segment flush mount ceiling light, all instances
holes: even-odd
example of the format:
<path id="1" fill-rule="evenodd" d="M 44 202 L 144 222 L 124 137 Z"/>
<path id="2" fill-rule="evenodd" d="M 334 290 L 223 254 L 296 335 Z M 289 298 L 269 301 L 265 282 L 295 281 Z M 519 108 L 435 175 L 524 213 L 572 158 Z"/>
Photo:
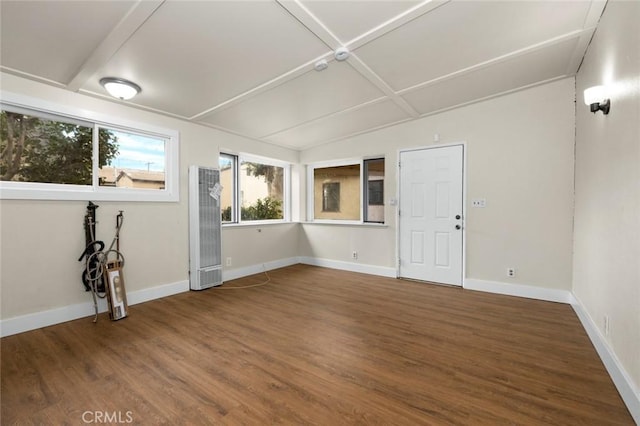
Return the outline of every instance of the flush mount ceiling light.
<path id="1" fill-rule="evenodd" d="M 602 111 L 604 115 L 608 114 L 610 110 L 610 101 L 606 95 L 606 90 L 604 86 L 594 86 L 584 90 L 584 101 L 586 105 L 590 106 L 590 111 L 594 113 L 598 111 Z"/>
<path id="2" fill-rule="evenodd" d="M 132 98 L 138 94 L 141 90 L 140 86 L 130 81 L 120 78 L 109 77 L 105 77 L 100 80 L 100 84 L 105 88 L 110 95 L 116 98 L 123 100 L 128 100 Z"/>

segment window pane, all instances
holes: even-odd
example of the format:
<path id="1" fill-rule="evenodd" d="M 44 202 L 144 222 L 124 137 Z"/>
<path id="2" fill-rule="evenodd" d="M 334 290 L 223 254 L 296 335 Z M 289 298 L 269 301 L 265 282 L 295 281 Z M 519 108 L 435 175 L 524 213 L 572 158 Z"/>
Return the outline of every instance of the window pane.
<path id="1" fill-rule="evenodd" d="M 365 190 L 365 195 L 366 199 L 364 211 L 364 222 L 373 222 L 384 223 L 384 159 L 364 160 Z"/>
<path id="2" fill-rule="evenodd" d="M 236 182 L 235 183 L 236 173 L 237 156 L 226 154 L 220 154 L 219 160 L 220 178 L 220 183 L 223 188 L 221 194 L 221 208 L 222 222 L 237 222 L 235 208 L 234 198 Z"/>
<path id="3" fill-rule="evenodd" d="M 323 183 L 323 199 L 322 212 L 340 212 L 340 183 L 334 182 L 332 183 Z"/>
<path id="4" fill-rule="evenodd" d="M 283 207 L 284 205 L 284 168 L 272 165 L 243 161 L 240 166 L 240 192 L 241 220 L 244 221 L 278 219 L 284 219 Z"/>
<path id="5" fill-rule="evenodd" d="M 160 138 L 104 128 L 99 128 L 99 186 L 105 186 L 144 189 L 165 189 L 165 140 Z"/>
<path id="6" fill-rule="evenodd" d="M 360 220 L 360 164 L 351 165 L 320 168 L 314 168 L 314 219 L 342 220 Z M 338 190 L 334 189 L 329 189 L 328 195 L 338 195 L 336 200 L 325 199 L 325 189 L 329 188 L 339 188 Z M 330 207 L 330 209 L 325 210 L 325 207 Z M 337 204 L 337 209 L 333 210 L 333 209 Z"/>
<path id="7" fill-rule="evenodd" d="M 11 181 L 87 185 L 92 185 L 92 127 L 3 110 L 0 119 L 0 151 L 2 155 L 0 159 L 0 180 Z"/>

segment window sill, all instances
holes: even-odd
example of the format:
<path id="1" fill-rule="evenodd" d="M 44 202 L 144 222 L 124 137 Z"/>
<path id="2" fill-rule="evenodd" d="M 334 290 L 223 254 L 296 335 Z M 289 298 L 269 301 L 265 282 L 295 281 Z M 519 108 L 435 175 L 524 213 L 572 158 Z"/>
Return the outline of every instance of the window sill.
<path id="1" fill-rule="evenodd" d="M 295 224 L 296 222 L 281 220 L 268 220 L 264 221 L 256 221 L 237 223 L 223 223 L 222 226 L 223 229 L 228 228 L 232 228 L 255 227 L 259 227 L 279 225 Z"/>
<path id="2" fill-rule="evenodd" d="M 368 227 L 375 228 L 388 228 L 388 224 L 386 223 L 363 222 L 355 221 L 301 221 L 300 224 L 305 225 L 318 225 L 341 226 Z"/>
<path id="3" fill-rule="evenodd" d="M 176 193 L 172 193 L 167 190 L 153 190 L 120 188 L 116 189 L 108 188 L 101 188 L 98 190 L 91 186 L 68 185 L 12 182 L 0 182 L 0 199 L 5 200 L 42 200 L 65 201 L 107 201 L 130 202 L 178 202 L 179 198 Z"/>

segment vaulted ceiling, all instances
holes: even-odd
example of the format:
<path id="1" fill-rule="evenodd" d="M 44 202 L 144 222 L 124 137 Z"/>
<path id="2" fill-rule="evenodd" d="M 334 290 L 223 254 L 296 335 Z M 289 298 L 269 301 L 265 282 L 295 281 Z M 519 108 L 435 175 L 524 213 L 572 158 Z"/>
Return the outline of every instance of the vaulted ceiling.
<path id="1" fill-rule="evenodd" d="M 320 1 L 299 0 L 255 1 L 15 1 L 1 0 L 1 70 L 91 96 L 110 98 L 98 81 L 107 76 L 125 78 L 142 86 L 142 92 L 126 104 L 294 149 L 303 149 L 576 74 L 606 2 L 602 0 L 542 1 L 406 1 L 402 0 Z M 334 51 L 341 46 L 349 49 L 351 55 L 344 61 L 335 60 Z M 313 64 L 325 58 L 329 67 L 317 72 Z"/>

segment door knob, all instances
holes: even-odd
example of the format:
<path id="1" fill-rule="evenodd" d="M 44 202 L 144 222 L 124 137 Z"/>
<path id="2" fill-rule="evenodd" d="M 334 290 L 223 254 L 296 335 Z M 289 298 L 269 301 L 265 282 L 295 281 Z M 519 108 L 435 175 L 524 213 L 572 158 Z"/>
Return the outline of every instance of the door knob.
<path id="1" fill-rule="evenodd" d="M 461 229 L 461 225 L 457 224 L 456 226 L 455 224 L 455 229 L 460 230 Z"/>
<path id="2" fill-rule="evenodd" d="M 461 215 L 456 215 L 455 218 L 456 219 L 458 220 L 461 219 Z"/>

